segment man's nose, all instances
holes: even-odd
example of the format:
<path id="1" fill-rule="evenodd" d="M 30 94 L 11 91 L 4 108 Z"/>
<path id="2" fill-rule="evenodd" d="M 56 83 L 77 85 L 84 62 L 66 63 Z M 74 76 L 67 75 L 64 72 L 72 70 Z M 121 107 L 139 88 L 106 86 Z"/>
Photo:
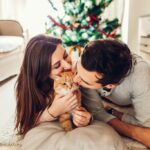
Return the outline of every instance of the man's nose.
<path id="1" fill-rule="evenodd" d="M 71 64 L 64 60 L 62 60 L 62 65 L 65 71 L 66 70 L 70 70 L 71 68 Z"/>

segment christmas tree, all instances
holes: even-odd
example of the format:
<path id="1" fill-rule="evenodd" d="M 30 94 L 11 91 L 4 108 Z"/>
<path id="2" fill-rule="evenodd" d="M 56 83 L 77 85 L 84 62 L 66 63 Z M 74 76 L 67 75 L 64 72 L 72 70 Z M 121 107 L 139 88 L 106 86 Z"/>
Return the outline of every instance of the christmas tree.
<path id="1" fill-rule="evenodd" d="M 64 15 L 63 17 L 59 17 L 56 19 L 49 15 L 48 18 L 49 18 L 49 22 L 47 25 L 46 32 L 49 34 L 53 34 L 57 36 L 61 37 L 64 46 L 75 46 L 77 45 L 82 47 L 88 42 L 92 40 L 98 39 L 111 38 L 116 38 L 120 37 L 120 34 L 118 34 L 118 28 L 120 27 L 119 20 L 115 17 L 112 21 L 107 18 L 102 17 L 102 13 L 103 14 L 105 10 L 113 0 L 64 0 L 63 3 L 64 11 Z M 53 2 L 49 0 L 50 4 L 51 4 L 52 8 L 58 11 Z"/>

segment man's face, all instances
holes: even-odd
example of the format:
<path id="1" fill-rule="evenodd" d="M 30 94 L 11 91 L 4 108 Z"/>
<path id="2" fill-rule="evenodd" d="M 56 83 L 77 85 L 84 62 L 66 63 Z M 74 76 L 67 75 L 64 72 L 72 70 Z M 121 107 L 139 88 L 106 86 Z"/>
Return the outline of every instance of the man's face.
<path id="1" fill-rule="evenodd" d="M 84 69 L 80 61 L 77 63 L 77 73 L 74 79 L 74 82 L 78 83 L 79 85 L 87 88 L 93 89 L 97 89 L 102 88 L 102 85 L 99 83 L 97 83 L 98 80 L 102 78 L 102 74 L 98 74 L 98 73 L 93 71 L 93 72 L 88 71 Z"/>

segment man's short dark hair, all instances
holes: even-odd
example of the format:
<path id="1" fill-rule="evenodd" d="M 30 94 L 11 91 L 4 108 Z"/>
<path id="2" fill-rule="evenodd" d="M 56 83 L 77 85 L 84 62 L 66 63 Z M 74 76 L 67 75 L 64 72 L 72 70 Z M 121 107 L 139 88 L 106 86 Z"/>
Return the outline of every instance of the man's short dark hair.
<path id="1" fill-rule="evenodd" d="M 104 39 L 106 40 L 97 40 L 90 42 L 85 46 L 82 57 L 81 62 L 82 65 L 86 70 L 91 71 L 95 71 L 98 73 L 103 75 L 102 79 L 100 79 L 96 82 L 103 84 L 101 85 L 114 84 L 118 84 L 130 73 L 132 66 L 132 56 L 130 50 L 127 45 L 123 43 L 120 41 L 108 39 Z"/>

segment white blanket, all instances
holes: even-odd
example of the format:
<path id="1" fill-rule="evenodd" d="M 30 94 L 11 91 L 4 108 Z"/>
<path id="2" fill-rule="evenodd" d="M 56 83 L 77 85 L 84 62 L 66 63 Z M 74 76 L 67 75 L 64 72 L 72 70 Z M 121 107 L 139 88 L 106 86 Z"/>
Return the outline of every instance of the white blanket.
<path id="1" fill-rule="evenodd" d="M 120 137 L 111 127 L 104 123 L 100 122 L 94 122 L 93 124 L 86 127 L 77 128 L 69 132 L 65 132 L 59 125 L 58 122 L 48 122 L 40 125 L 34 128 L 27 133 L 23 141 L 23 144 L 21 150 L 127 150 L 126 146 L 125 145 Z"/>

